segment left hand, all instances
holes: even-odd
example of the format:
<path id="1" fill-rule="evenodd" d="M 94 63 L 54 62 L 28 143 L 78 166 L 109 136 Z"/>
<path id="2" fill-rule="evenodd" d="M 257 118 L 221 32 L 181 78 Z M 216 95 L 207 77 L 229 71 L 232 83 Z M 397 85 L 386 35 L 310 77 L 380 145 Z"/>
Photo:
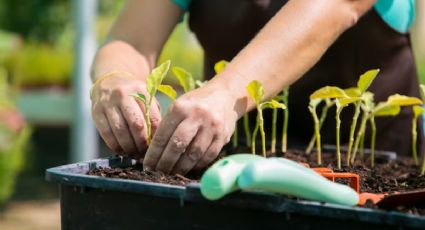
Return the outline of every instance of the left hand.
<path id="1" fill-rule="evenodd" d="M 215 87 L 208 87 L 208 85 L 204 87 L 190 92 L 182 96 L 172 103 L 168 112 L 161 122 L 155 135 L 149 147 L 143 162 L 145 169 L 160 171 L 167 174 L 179 174 L 183 175 L 193 169 L 198 170 L 205 167 L 216 158 L 224 145 L 229 141 L 234 130 L 238 115 L 234 108 L 236 102 L 228 91 Z"/>

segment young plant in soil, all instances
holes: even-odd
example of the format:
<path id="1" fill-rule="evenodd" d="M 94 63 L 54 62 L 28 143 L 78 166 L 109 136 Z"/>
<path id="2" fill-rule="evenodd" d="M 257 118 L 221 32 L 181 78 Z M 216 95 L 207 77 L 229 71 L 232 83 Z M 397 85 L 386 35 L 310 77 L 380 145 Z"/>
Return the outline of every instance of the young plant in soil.
<path id="1" fill-rule="evenodd" d="M 346 157 L 346 161 L 347 165 L 350 165 L 350 161 L 354 139 L 355 130 L 357 125 L 357 121 L 360 114 L 360 108 L 362 101 L 363 96 L 379 72 L 379 69 L 373 69 L 375 70 L 370 70 L 361 75 L 357 83 L 357 87 L 346 90 L 346 93 L 352 98 L 356 98 L 357 100 L 353 102 L 355 106 L 355 109 L 350 129 L 349 136 L 348 149 Z"/>
<path id="2" fill-rule="evenodd" d="M 310 154 L 315 144 L 315 142 L 320 145 L 321 141 L 316 139 L 317 136 L 320 136 L 320 130 L 327 116 L 328 110 L 334 105 L 334 101 L 330 99 L 324 99 L 326 100 L 317 99 L 320 101 L 313 102 L 313 100 L 310 101 L 309 106 L 309 110 L 313 117 L 314 122 L 316 122 L 314 116 L 315 116 L 318 121 L 319 127 L 315 127 L 315 131 L 312 136 L 308 145 L 305 151 L 306 154 Z M 320 118 L 317 118 L 317 114 L 316 110 L 317 106 L 324 100 L 325 104 L 322 109 L 321 113 Z M 321 147 L 317 147 L 317 151 L 321 151 Z"/>
<path id="3" fill-rule="evenodd" d="M 371 127 L 371 142 L 370 146 L 371 154 L 371 166 L 374 167 L 374 163 L 375 157 L 374 158 L 376 136 L 376 132 L 377 132 L 376 128 L 375 117 L 391 116 L 395 116 L 399 114 L 401 106 L 410 106 L 420 104 L 422 103 L 420 99 L 413 97 L 404 96 L 404 95 L 395 94 L 389 97 L 386 102 L 381 102 L 377 104 L 379 105 L 374 106 L 373 100 L 369 98 L 366 100 L 370 103 L 364 108 L 368 107 L 365 113 L 367 117 L 365 119 L 369 120 Z M 361 134 L 358 133 L 358 137 L 361 138 L 361 135 L 364 135 L 365 128 L 362 124 L 359 131 Z M 351 159 L 353 163 L 355 159 L 355 153 L 353 158 Z"/>
<path id="4" fill-rule="evenodd" d="M 347 94 L 343 90 L 338 87 L 332 86 L 326 86 L 317 90 L 312 94 L 310 96 L 310 100 L 315 100 L 334 99 L 336 106 L 337 104 L 336 121 L 336 146 L 337 150 L 338 168 L 342 167 L 341 166 L 340 142 L 339 138 L 340 120 L 339 116 L 341 111 L 343 107 L 347 106 L 352 101 Z M 316 114 L 315 119 L 313 116 L 315 131 L 316 141 L 319 141 L 316 145 L 318 149 L 317 152 L 318 153 L 317 160 L 318 163 L 321 163 L 321 159 L 320 140 L 320 125 Z M 314 105 L 314 112 L 311 114 L 315 114 L 315 107 L 318 105 L 314 103 L 309 103 Z"/>
<path id="5" fill-rule="evenodd" d="M 252 153 L 255 154 L 256 152 L 255 148 L 256 136 L 259 130 L 261 138 L 262 146 L 262 153 L 265 158 L 266 156 L 266 144 L 265 139 L 264 122 L 263 115 L 262 111 L 267 108 L 273 109 L 277 108 L 286 109 L 285 105 L 273 99 L 269 101 L 263 102 L 264 96 L 264 89 L 262 85 L 258 80 L 254 80 L 246 87 L 249 95 L 255 103 L 257 111 L 257 116 L 255 129 L 254 129 L 251 141 Z"/>
<path id="6" fill-rule="evenodd" d="M 153 99 L 158 91 L 159 91 L 170 97 L 173 101 L 176 97 L 176 93 L 174 89 L 170 86 L 166 85 L 160 85 L 167 74 L 170 67 L 170 61 L 168 60 L 163 63 L 157 67 L 153 69 L 147 78 L 146 89 L 147 89 L 148 97 L 141 93 L 136 93 L 132 95 L 134 97 L 144 103 L 145 108 L 145 112 L 144 114 L 146 123 L 147 131 L 147 141 L 149 145 L 152 137 L 151 129 L 150 112 L 151 106 Z"/>
<path id="7" fill-rule="evenodd" d="M 289 91 L 289 87 L 288 87 L 283 90 L 281 94 L 275 97 L 275 99 L 285 105 L 286 107 L 283 112 L 283 124 L 282 128 L 281 145 L 281 151 L 282 153 L 286 153 L 287 149 L 287 133 L 289 116 L 288 101 Z M 276 153 L 276 144 L 277 114 L 277 108 L 275 108 L 274 110 L 273 108 L 272 121 L 272 132 L 271 149 L 272 153 Z"/>

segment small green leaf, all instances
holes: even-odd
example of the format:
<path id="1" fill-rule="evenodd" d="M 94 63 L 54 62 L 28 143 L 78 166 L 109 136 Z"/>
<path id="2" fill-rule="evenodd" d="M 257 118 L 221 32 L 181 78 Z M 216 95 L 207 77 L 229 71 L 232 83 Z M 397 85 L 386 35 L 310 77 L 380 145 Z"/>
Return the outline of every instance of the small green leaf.
<path id="1" fill-rule="evenodd" d="M 388 104 L 402 106 L 404 106 L 419 105 L 423 103 L 419 98 L 406 96 L 404 95 L 397 94 L 390 96 L 387 100 Z"/>
<path id="2" fill-rule="evenodd" d="M 176 92 L 170 85 L 161 85 L 158 87 L 158 91 L 159 91 L 169 97 L 170 99 L 175 100 L 176 98 L 177 93 Z"/>
<path id="3" fill-rule="evenodd" d="M 336 101 L 337 107 L 345 107 L 352 103 L 356 102 L 357 100 L 358 102 L 358 98 L 339 98 L 335 99 Z"/>
<path id="4" fill-rule="evenodd" d="M 254 101 L 258 106 L 264 98 L 264 89 L 262 85 L 259 81 L 255 80 L 252 80 L 246 88 L 250 96 Z"/>
<path id="5" fill-rule="evenodd" d="M 194 89 L 195 89 L 195 81 L 191 73 L 180 67 L 173 67 L 172 70 L 173 73 L 176 77 L 178 79 L 179 83 L 183 88 L 184 92 L 188 92 Z"/>
<path id="6" fill-rule="evenodd" d="M 286 109 L 286 107 L 283 103 L 279 103 L 278 101 L 271 99 L 273 100 L 267 101 L 265 102 L 260 104 L 261 109 Z"/>
<path id="7" fill-rule="evenodd" d="M 352 88 L 345 89 L 344 92 L 348 95 L 346 96 L 353 97 L 360 97 L 362 93 L 361 90 L 355 87 L 350 87 Z"/>
<path id="8" fill-rule="evenodd" d="M 218 74 L 222 72 L 226 66 L 227 66 L 228 62 L 224 60 L 220 60 L 222 61 L 217 62 L 214 66 L 215 73 Z"/>
<path id="9" fill-rule="evenodd" d="M 147 90 L 150 96 L 153 97 L 157 90 L 159 86 L 160 85 L 167 74 L 171 64 L 170 60 L 168 60 L 166 61 L 157 67 L 153 69 L 147 78 Z"/>
<path id="10" fill-rule="evenodd" d="M 333 86 L 326 86 L 317 90 L 312 94 L 310 95 L 310 99 L 320 99 L 333 98 L 337 98 L 348 97 L 345 92 L 341 88 Z"/>
<path id="11" fill-rule="evenodd" d="M 365 73 L 361 75 L 359 79 L 357 84 L 357 88 L 362 92 L 365 92 L 369 87 L 378 74 L 380 70 L 378 69 L 374 69 L 372 70 L 366 71 Z"/>
<path id="12" fill-rule="evenodd" d="M 420 84 L 420 93 L 422 100 L 425 100 L 425 85 L 424 84 Z"/>
<path id="13" fill-rule="evenodd" d="M 421 114 L 425 113 L 425 109 L 421 106 L 420 106 L 416 105 L 418 106 L 413 106 L 414 117 L 416 118 L 420 116 Z"/>
<path id="14" fill-rule="evenodd" d="M 380 102 L 376 107 L 373 112 L 374 115 L 377 116 L 395 116 L 399 114 L 400 110 L 400 106 L 398 105 L 390 104 L 387 102 Z"/>
<path id="15" fill-rule="evenodd" d="M 143 102 L 143 103 L 146 107 L 146 96 L 144 94 L 140 93 L 135 93 L 130 96 L 132 96 L 137 99 Z"/>

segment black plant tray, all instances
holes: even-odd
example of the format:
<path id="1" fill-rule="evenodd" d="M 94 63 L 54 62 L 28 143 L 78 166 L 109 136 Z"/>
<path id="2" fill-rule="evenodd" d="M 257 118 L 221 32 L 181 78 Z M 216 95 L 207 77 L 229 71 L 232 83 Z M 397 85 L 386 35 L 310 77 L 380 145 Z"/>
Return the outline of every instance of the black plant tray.
<path id="1" fill-rule="evenodd" d="M 128 159 L 113 158 L 109 159 L 101 159 L 47 169 L 46 174 L 46 180 L 60 184 L 61 204 L 61 217 L 62 229 L 199 229 L 325 229 L 425 229 L 425 217 L 416 216 L 397 212 L 389 212 L 357 207 L 349 207 L 310 201 L 292 199 L 286 196 L 260 192 L 237 192 L 215 202 L 206 200 L 200 195 L 199 184 L 192 184 L 186 187 L 120 179 L 105 178 L 86 175 L 89 168 L 101 166 L 106 167 L 127 167 L 135 163 Z"/>

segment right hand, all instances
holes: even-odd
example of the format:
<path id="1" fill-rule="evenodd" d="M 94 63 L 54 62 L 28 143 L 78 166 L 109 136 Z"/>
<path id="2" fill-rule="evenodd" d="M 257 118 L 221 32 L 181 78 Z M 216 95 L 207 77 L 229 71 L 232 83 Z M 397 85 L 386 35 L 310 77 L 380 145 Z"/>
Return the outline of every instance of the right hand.
<path id="1" fill-rule="evenodd" d="M 144 116 L 145 109 L 142 103 L 138 101 L 131 95 L 135 93 L 140 93 L 147 95 L 145 82 L 142 79 L 138 80 L 118 73 L 113 76 L 111 76 L 94 85 L 91 92 L 92 110 L 92 116 L 96 126 L 100 134 L 109 148 L 119 154 L 128 155 L 137 159 L 142 158 L 146 152 L 147 146 L 147 131 Z M 160 108 L 159 103 L 154 99 L 152 104 L 150 117 L 152 128 L 152 134 L 154 134 L 158 126 L 161 119 Z"/>

